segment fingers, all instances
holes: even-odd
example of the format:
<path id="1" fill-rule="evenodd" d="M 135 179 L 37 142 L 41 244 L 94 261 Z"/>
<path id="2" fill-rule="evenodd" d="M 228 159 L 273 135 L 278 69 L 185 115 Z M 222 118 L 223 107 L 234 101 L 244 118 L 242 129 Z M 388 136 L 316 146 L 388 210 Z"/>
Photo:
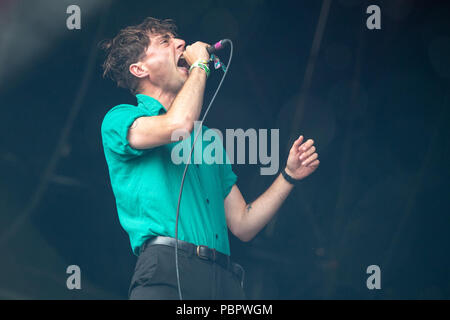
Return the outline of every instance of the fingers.
<path id="1" fill-rule="evenodd" d="M 296 140 L 295 141 L 291 149 L 291 150 L 295 150 L 294 151 L 298 149 L 303 140 L 303 135 L 302 135 Z"/>
<path id="2" fill-rule="evenodd" d="M 307 166 L 310 167 L 318 167 L 320 163 L 320 162 L 318 159 L 316 160 L 309 165 Z"/>
<path id="3" fill-rule="evenodd" d="M 318 154 L 316 153 L 314 153 L 305 160 L 302 163 L 303 166 L 307 166 L 312 163 L 312 161 L 316 160 L 318 158 Z"/>
<path id="4" fill-rule="evenodd" d="M 300 152 L 296 155 L 301 162 L 302 166 L 314 167 L 318 166 L 320 162 L 318 159 L 318 155 L 316 152 L 316 147 L 312 145 L 314 144 L 314 139 L 309 139 L 302 144 L 304 138 L 302 134 L 294 143 L 291 149 L 291 152 Z"/>
<path id="5" fill-rule="evenodd" d="M 188 64 L 191 65 L 196 61 L 199 60 L 208 60 L 209 58 L 209 54 L 206 49 L 209 45 L 208 44 L 203 42 L 198 41 L 194 43 L 194 44 L 186 46 L 183 55 Z"/>
<path id="6" fill-rule="evenodd" d="M 200 45 L 204 46 L 206 48 L 210 46 L 210 44 L 203 42 L 199 41 L 195 42 L 198 43 Z"/>
<path id="7" fill-rule="evenodd" d="M 308 140 L 300 146 L 299 147 L 299 151 L 302 152 L 306 151 L 307 150 L 314 144 L 314 140 L 312 139 L 310 139 Z"/>
<path id="8" fill-rule="evenodd" d="M 316 151 L 316 150 L 315 146 L 313 146 L 301 154 L 299 158 L 300 158 L 300 160 L 306 159 Z"/>

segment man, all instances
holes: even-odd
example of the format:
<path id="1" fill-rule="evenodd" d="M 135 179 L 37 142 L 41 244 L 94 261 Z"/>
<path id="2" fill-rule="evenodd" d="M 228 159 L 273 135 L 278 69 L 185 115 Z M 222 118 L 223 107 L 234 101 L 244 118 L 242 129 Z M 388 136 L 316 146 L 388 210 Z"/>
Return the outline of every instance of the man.
<path id="1" fill-rule="evenodd" d="M 172 21 L 147 18 L 139 25 L 125 28 L 112 40 L 103 45 L 108 52 L 104 67 L 104 75 L 108 75 L 120 86 L 128 89 L 137 96 L 138 106 L 118 105 L 107 113 L 102 124 L 102 139 L 120 222 L 129 235 L 133 252 L 138 258 L 129 291 L 129 299 L 179 299 L 174 255 L 176 211 L 180 185 L 184 165 L 175 165 L 171 159 L 171 151 L 180 141 L 174 141 L 170 138 L 175 130 L 184 130 L 193 136 L 194 121 L 198 120 L 202 106 L 205 86 L 207 78 L 209 56 L 206 43 L 197 42 L 187 47 L 184 41 L 176 37 L 176 28 Z M 230 260 L 228 229 L 242 241 L 250 241 L 272 218 L 294 186 L 294 181 L 302 179 L 311 174 L 320 164 L 312 139 L 304 142 L 301 135 L 292 146 L 286 167 L 269 188 L 253 203 L 247 204 L 235 183 L 237 178 L 229 163 L 190 165 L 185 180 L 178 223 L 180 286 L 184 299 L 244 299 L 242 267 Z"/>

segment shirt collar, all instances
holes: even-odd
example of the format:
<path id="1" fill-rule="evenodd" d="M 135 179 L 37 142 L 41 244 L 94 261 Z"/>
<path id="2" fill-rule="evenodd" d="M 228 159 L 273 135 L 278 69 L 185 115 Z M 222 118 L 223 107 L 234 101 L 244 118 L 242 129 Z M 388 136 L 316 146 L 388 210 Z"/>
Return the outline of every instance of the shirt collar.
<path id="1" fill-rule="evenodd" d="M 146 108 L 153 113 L 158 114 L 162 113 L 163 109 L 163 113 L 167 112 L 166 108 L 157 100 L 154 98 L 147 95 L 141 94 L 137 94 L 136 96 L 138 103 L 139 107 L 141 105 Z"/>

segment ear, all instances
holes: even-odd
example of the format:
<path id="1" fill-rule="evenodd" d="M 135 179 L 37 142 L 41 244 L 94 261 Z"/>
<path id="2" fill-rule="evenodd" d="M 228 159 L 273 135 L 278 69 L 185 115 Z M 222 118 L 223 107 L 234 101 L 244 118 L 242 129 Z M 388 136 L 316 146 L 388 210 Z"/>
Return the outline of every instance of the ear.
<path id="1" fill-rule="evenodd" d="M 132 64 L 131 64 L 129 68 L 130 73 L 139 78 L 144 78 L 148 76 L 149 74 L 145 66 L 140 62 Z"/>

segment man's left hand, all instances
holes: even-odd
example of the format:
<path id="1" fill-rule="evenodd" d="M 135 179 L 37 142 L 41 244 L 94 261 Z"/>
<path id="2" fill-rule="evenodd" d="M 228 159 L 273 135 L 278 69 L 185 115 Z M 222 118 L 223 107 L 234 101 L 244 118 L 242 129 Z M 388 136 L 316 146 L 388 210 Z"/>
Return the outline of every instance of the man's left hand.
<path id="1" fill-rule="evenodd" d="M 286 167 L 286 172 L 293 178 L 297 180 L 301 180 L 308 176 L 316 170 L 319 165 L 318 155 L 315 151 L 314 141 L 310 139 L 303 143 L 303 137 L 302 135 L 294 142 L 289 154 Z"/>

